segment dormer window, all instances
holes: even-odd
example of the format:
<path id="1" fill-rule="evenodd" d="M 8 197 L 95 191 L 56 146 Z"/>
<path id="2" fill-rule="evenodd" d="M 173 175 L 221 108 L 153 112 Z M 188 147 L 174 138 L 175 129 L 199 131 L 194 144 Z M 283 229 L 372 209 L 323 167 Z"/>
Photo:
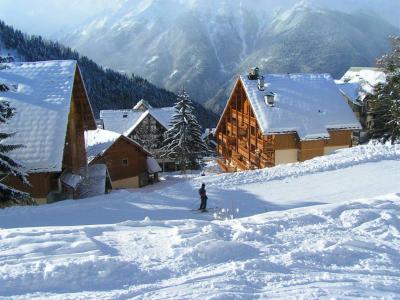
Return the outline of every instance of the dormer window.
<path id="1" fill-rule="evenodd" d="M 127 118 L 128 114 L 126 113 L 124 113 L 123 116 L 123 118 Z"/>

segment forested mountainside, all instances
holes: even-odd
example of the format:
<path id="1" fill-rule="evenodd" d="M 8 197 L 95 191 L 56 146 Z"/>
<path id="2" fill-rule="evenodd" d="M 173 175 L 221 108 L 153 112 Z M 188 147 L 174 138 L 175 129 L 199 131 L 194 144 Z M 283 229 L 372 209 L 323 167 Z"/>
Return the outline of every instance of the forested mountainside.
<path id="1" fill-rule="evenodd" d="M 49 60 L 72 59 L 78 61 L 86 86 L 95 115 L 97 118 L 101 109 L 120 109 L 131 108 L 141 99 L 146 99 L 152 106 L 157 107 L 172 106 L 176 100 L 176 94 L 156 86 L 139 76 L 123 74 L 110 69 L 106 69 L 100 66 L 86 56 L 82 56 L 77 52 L 56 42 L 43 39 L 41 36 L 31 36 L 13 28 L 0 21 L 0 54 L 10 54 L 18 61 L 38 61 Z M 195 112 L 200 122 L 203 127 L 210 127 L 215 125 L 217 121 L 217 116 L 213 113 L 208 111 L 199 104 L 194 103 L 196 109 Z"/>
<path id="2" fill-rule="evenodd" d="M 389 50 L 388 36 L 400 32 L 399 27 L 390 22 L 391 18 L 383 18 L 382 9 L 378 6 L 364 3 L 375 1 L 345 0 L 336 0 L 334 5 L 327 1 L 261 0 L 257 1 L 235 0 L 194 0 L 190 1 L 176 0 L 172 1 L 154 0 L 121 1 L 120 5 L 93 18 L 65 37 L 62 42 L 88 56 L 104 66 L 137 74 L 164 88 L 175 91 L 183 84 L 195 100 L 218 112 L 224 107 L 233 82 L 237 75 L 255 65 L 262 67 L 264 73 L 320 72 L 329 73 L 338 78 L 351 66 L 372 66 L 376 58 Z M 393 2 L 393 8 L 400 7 Z"/>

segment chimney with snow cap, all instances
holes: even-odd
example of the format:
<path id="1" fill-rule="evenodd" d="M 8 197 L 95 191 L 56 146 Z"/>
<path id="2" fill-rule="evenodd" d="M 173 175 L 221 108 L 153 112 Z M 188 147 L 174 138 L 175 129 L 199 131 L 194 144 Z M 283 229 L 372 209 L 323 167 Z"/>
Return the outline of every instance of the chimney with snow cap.
<path id="1" fill-rule="evenodd" d="M 252 68 L 251 68 L 248 75 L 248 79 L 251 80 L 258 80 L 259 78 L 259 69 L 258 67 L 254 67 Z"/>
<path id="2" fill-rule="evenodd" d="M 270 106 L 273 107 L 275 102 L 275 93 L 271 92 L 267 92 L 264 97 L 265 103 Z"/>
<path id="3" fill-rule="evenodd" d="M 258 79 L 258 88 L 260 91 L 264 91 L 265 87 L 265 83 L 264 76 L 260 76 Z"/>

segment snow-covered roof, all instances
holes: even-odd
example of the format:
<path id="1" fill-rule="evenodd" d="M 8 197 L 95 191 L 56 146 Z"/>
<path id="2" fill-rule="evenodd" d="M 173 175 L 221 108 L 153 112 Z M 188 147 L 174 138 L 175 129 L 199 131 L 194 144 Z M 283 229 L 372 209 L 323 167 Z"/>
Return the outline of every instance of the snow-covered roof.
<path id="1" fill-rule="evenodd" d="M 157 173 L 162 171 L 162 169 L 158 163 L 157 160 L 152 157 L 148 156 L 150 157 L 147 157 L 147 168 L 149 173 L 152 174 Z"/>
<path id="2" fill-rule="evenodd" d="M 336 81 L 338 83 L 348 83 L 359 84 L 358 99 L 359 101 L 363 101 L 368 94 L 374 94 L 374 89 L 377 84 L 384 83 L 386 82 L 386 75 L 383 69 L 379 68 L 359 67 L 352 67 L 346 72 L 340 80 Z M 351 95 L 346 94 L 350 99 Z"/>
<path id="3" fill-rule="evenodd" d="M 343 82 L 338 80 L 334 80 L 337 85 L 339 89 L 344 96 L 355 104 L 360 105 L 362 104 L 359 100 L 359 94 L 361 90 L 361 86 L 359 83 Z"/>
<path id="4" fill-rule="evenodd" d="M 144 107 L 147 109 L 152 108 L 152 107 L 149 103 L 149 102 L 143 99 L 141 99 L 133 108 L 133 110 L 143 109 L 141 108 Z"/>
<path id="5" fill-rule="evenodd" d="M 68 172 L 64 172 L 61 176 L 61 182 L 66 185 L 75 190 L 78 186 L 83 180 L 84 179 L 82 176 L 66 171 Z"/>
<path id="6" fill-rule="evenodd" d="M 63 154 L 72 94 L 75 73 L 77 66 L 76 61 L 45 61 L 43 62 L 28 62 L 7 64 L 7 68 L 0 71 L 0 82 L 4 83 L 11 89 L 6 92 L 0 92 L 0 100 L 8 101 L 15 110 L 15 116 L 10 119 L 7 124 L 3 124 L 1 129 L 10 132 L 15 132 L 14 136 L 3 141 L 8 144 L 21 144 L 25 146 L 11 152 L 10 156 L 25 167 L 27 172 L 54 172 L 61 171 L 62 167 Z"/>
<path id="7" fill-rule="evenodd" d="M 348 105 L 343 99 L 341 94 L 330 74 L 269 74 L 264 76 L 265 82 L 265 87 L 264 91 L 259 90 L 257 80 L 249 80 L 247 76 L 240 77 L 255 114 L 257 120 L 263 134 L 273 134 L 289 132 L 296 132 L 301 140 L 311 140 L 325 138 L 329 138 L 328 129 L 361 129 L 361 126 Z M 275 101 L 274 106 L 268 105 L 265 100 L 265 95 L 272 92 L 275 96 Z"/>
<path id="8" fill-rule="evenodd" d="M 110 130 L 128 136 L 143 120 L 149 114 L 155 118 L 161 125 L 167 129 L 171 128 L 170 127 L 170 122 L 174 113 L 174 107 L 166 107 L 162 108 L 150 108 L 146 111 L 130 110 L 102 110 L 100 113 L 100 117 L 103 121 L 104 127 L 106 130 Z"/>
<path id="9" fill-rule="evenodd" d="M 111 147 L 118 138 L 121 137 L 121 134 L 106 130 L 100 129 L 87 131 L 85 134 L 87 147 L 86 151 L 87 153 L 88 163 L 98 156 L 103 154 L 107 149 Z"/>
<path id="10" fill-rule="evenodd" d="M 118 133 L 107 130 L 99 129 L 95 129 L 97 130 L 92 130 L 86 131 L 85 135 L 87 148 L 86 151 L 87 153 L 88 163 L 92 162 L 95 158 L 103 154 L 121 137 L 125 138 L 128 141 L 135 145 L 144 152 L 149 155 L 151 154 L 144 149 L 136 142 Z"/>

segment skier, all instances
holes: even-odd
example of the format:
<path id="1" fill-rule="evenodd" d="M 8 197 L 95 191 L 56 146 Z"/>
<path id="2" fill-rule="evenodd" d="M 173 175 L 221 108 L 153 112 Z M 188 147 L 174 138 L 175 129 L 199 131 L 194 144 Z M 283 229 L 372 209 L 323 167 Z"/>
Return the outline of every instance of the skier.
<path id="1" fill-rule="evenodd" d="M 203 212 L 207 211 L 206 208 L 207 204 L 207 200 L 208 198 L 206 194 L 205 184 L 203 182 L 202 185 L 200 189 L 199 188 L 199 193 L 201 201 L 201 204 L 199 210 L 201 210 Z"/>

